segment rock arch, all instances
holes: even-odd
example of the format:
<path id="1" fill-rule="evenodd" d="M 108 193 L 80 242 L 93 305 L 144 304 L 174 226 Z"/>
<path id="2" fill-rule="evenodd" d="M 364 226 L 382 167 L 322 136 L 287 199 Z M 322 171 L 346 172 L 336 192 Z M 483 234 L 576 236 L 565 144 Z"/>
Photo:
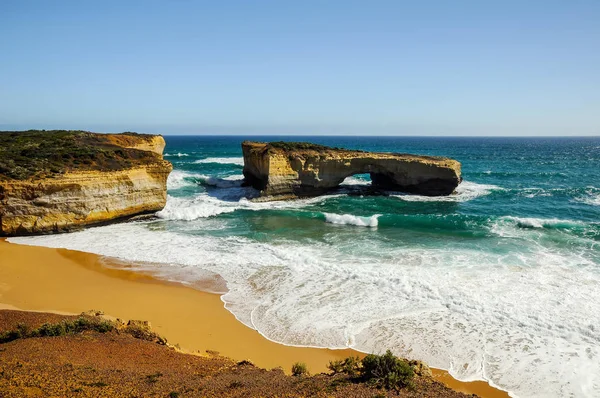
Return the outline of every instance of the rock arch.
<path id="1" fill-rule="evenodd" d="M 431 196 L 450 195 L 461 181 L 461 166 L 459 162 L 450 158 L 388 153 L 379 153 L 340 149 L 305 143 L 262 143 L 246 141 L 242 145 L 244 157 L 244 169 L 245 183 L 261 191 L 261 197 L 269 199 L 284 199 L 288 198 L 318 196 L 339 186 L 347 177 L 358 174 L 370 173 L 373 187 L 384 189 Z"/>

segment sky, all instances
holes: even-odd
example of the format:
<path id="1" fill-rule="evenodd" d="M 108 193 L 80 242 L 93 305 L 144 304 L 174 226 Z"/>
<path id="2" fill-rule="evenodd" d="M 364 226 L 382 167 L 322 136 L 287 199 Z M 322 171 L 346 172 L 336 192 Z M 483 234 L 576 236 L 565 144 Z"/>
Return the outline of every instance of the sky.
<path id="1" fill-rule="evenodd" d="M 0 0 L 0 130 L 39 128 L 46 129 L 79 129 L 108 132 L 131 131 L 166 134 L 449 135 L 562 135 L 567 136 L 600 135 L 600 0 L 538 1 L 449 1 L 258 0 L 62 1 Z"/>

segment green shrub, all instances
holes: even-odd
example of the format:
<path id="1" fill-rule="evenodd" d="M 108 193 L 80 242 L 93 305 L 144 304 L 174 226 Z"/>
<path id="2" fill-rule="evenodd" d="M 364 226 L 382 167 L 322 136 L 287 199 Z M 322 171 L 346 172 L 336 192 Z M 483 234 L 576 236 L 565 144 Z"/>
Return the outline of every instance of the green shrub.
<path id="1" fill-rule="evenodd" d="M 9 342 L 20 338 L 43 337 L 52 337 L 78 333 L 89 330 L 104 333 L 114 330 L 115 326 L 109 321 L 96 318 L 84 317 L 83 316 L 73 320 L 64 320 L 58 323 L 45 323 L 38 328 L 31 330 L 25 324 L 20 324 L 14 329 L 0 334 L 0 344 Z"/>
<path id="2" fill-rule="evenodd" d="M 0 344 L 10 342 L 23 337 L 19 331 L 17 330 L 10 330 L 4 332 L 0 334 Z"/>
<path id="3" fill-rule="evenodd" d="M 291 369 L 293 377 L 294 376 L 304 376 L 309 374 L 308 371 L 307 367 L 305 363 L 297 362 L 293 364 Z"/>
<path id="4" fill-rule="evenodd" d="M 60 323 L 54 324 L 45 323 L 34 331 L 34 337 L 47 337 L 62 336 L 66 334 L 66 328 L 64 323 Z"/>
<path id="5" fill-rule="evenodd" d="M 411 385 L 414 374 L 412 367 L 406 361 L 395 356 L 389 350 L 383 355 L 370 354 L 364 357 L 362 361 L 361 376 L 365 381 L 374 385 L 388 389 L 397 389 Z"/>
<path id="6" fill-rule="evenodd" d="M 113 143 L 107 136 L 81 131 L 75 131 L 55 130 L 51 131 L 38 130 L 20 131 L 0 131 L 0 179 L 16 179 L 21 180 L 33 177 L 49 177 L 72 170 L 101 170 L 105 171 L 120 170 L 139 163 L 145 164 L 156 160 L 160 156 L 151 152 L 122 147 Z"/>
<path id="7" fill-rule="evenodd" d="M 357 357 L 348 357 L 342 360 L 330 361 L 327 367 L 335 374 L 344 373 L 353 378 L 358 376 L 360 372 L 361 368 L 361 360 Z"/>

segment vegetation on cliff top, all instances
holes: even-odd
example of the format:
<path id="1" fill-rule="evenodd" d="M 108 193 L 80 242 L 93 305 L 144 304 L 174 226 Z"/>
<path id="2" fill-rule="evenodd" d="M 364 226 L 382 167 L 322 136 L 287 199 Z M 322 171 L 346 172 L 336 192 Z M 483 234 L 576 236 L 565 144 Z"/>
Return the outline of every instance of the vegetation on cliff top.
<path id="1" fill-rule="evenodd" d="M 247 360 L 236 362 L 209 351 L 206 356 L 192 355 L 179 352 L 164 345 L 164 340 L 154 333 L 147 322 L 125 322 L 108 320 L 98 316 L 101 311 L 90 311 L 78 317 L 44 313 L 0 310 L 0 334 L 5 336 L 4 344 L 0 344 L 0 390 L 8 397 L 31 396 L 31 391 L 46 396 L 99 396 L 122 397 L 141 396 L 174 397 L 180 396 L 191 397 L 207 396 L 222 397 L 260 396 L 370 398 L 377 396 L 435 398 L 466 398 L 463 394 L 451 390 L 429 376 L 422 377 L 417 371 L 413 373 L 404 361 L 390 354 L 366 356 L 362 361 L 357 358 L 348 358 L 342 361 L 331 361 L 331 373 L 310 375 L 303 364 L 297 364 L 295 376 L 285 375 L 282 368 L 268 370 L 257 367 Z M 132 332 L 132 328 L 145 330 L 143 334 Z"/>
<path id="2" fill-rule="evenodd" d="M 412 386 L 414 375 L 415 373 L 409 362 L 393 355 L 389 349 L 382 355 L 371 354 L 367 355 L 361 360 L 357 357 L 348 357 L 343 360 L 334 361 L 330 361 L 328 368 L 335 374 L 346 374 L 352 379 L 358 382 L 365 382 L 371 385 L 381 388 L 398 390 L 403 388 Z"/>
<path id="3" fill-rule="evenodd" d="M 126 169 L 138 164 L 144 164 L 160 158 L 156 153 L 129 148 L 124 148 L 114 143 L 108 135 L 98 134 L 84 131 L 64 130 L 30 130 L 28 131 L 8 131 L 0 132 L 0 179 L 13 179 L 22 180 L 35 177 L 43 178 L 73 170 L 89 170 L 110 171 Z M 145 136 L 129 133 L 122 133 L 124 138 L 138 139 Z"/>
<path id="4" fill-rule="evenodd" d="M 269 145 L 274 148 L 281 149 L 288 151 L 301 150 L 313 150 L 317 151 L 334 150 L 340 150 L 340 148 L 334 147 L 330 147 L 318 144 L 311 143 L 307 142 L 292 142 L 279 141 L 275 142 L 270 142 Z"/>

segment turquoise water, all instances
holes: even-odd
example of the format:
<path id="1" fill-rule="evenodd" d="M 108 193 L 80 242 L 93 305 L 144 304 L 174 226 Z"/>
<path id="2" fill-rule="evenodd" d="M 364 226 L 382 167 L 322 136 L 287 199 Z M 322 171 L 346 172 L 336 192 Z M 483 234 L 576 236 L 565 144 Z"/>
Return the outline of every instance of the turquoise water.
<path id="1" fill-rule="evenodd" d="M 168 182 L 169 200 L 156 220 L 99 227 L 67 235 L 12 239 L 19 242 L 83 250 L 136 262 L 138 269 L 152 270 L 159 277 L 196 286 L 219 275 L 227 282 L 226 306 L 241 321 L 273 340 L 284 344 L 340 348 L 349 346 L 363 351 L 380 352 L 389 348 L 401 355 L 422 359 L 464 380 L 485 379 L 516 396 L 600 396 L 600 142 L 600 138 L 553 138 L 277 137 L 168 137 L 165 157 L 175 165 Z M 259 140 L 299 140 L 346 148 L 448 156 L 462 162 L 464 181 L 453 196 L 434 198 L 390 192 L 388 196 L 353 196 L 354 188 L 370 184 L 368 174 L 349 177 L 340 190 L 319 198 L 283 202 L 253 203 L 254 189 L 241 187 L 243 163 L 240 142 L 249 138 Z"/>

